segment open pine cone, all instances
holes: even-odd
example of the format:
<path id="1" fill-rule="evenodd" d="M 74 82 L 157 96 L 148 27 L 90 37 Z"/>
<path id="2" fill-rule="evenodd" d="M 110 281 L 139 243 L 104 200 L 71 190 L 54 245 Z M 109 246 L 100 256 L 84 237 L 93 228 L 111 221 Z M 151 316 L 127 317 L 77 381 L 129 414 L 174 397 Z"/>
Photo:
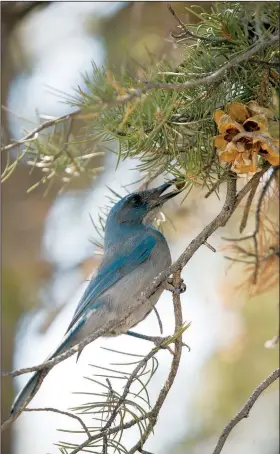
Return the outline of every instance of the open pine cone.
<path id="1" fill-rule="evenodd" d="M 231 170 L 238 174 L 243 174 L 254 173 L 258 170 L 259 155 L 274 166 L 279 165 L 279 139 L 274 137 L 277 123 L 273 119 L 273 113 L 269 109 L 259 106 L 255 101 L 251 101 L 246 105 L 236 102 L 232 103 L 227 106 L 227 114 L 222 110 L 216 110 L 214 116 L 220 135 L 214 137 L 214 142 L 220 161 L 227 163 L 232 162 Z"/>

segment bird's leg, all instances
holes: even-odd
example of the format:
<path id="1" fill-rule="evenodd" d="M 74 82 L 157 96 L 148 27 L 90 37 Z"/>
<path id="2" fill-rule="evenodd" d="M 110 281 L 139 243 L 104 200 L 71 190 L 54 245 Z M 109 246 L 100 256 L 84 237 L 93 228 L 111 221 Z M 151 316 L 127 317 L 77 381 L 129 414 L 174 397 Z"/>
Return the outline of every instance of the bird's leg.
<path id="1" fill-rule="evenodd" d="M 170 348 L 169 346 L 164 346 L 160 345 L 162 344 L 169 339 L 169 337 L 151 336 L 149 336 L 132 331 L 128 330 L 126 334 L 134 337 L 152 342 L 156 345 L 154 346 L 164 349 L 168 349 L 173 355 L 174 353 Z"/>
<path id="2" fill-rule="evenodd" d="M 152 308 L 154 311 L 156 315 L 160 330 L 160 334 L 163 334 L 163 329 L 162 322 L 160 318 L 159 314 L 155 306 L 152 307 Z"/>
<path id="3" fill-rule="evenodd" d="M 185 292 L 186 290 L 186 284 L 185 284 L 183 279 L 181 279 L 180 288 L 175 288 L 173 284 L 173 280 L 172 278 L 168 278 L 163 284 L 163 288 L 166 290 L 170 291 L 174 293 L 178 292 L 180 294 Z"/>

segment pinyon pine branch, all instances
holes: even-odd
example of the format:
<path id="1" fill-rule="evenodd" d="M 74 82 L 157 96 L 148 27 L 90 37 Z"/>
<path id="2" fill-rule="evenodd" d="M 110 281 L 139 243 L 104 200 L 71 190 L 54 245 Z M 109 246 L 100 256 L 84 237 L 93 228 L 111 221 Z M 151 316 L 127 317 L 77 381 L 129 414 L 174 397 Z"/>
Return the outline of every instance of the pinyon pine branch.
<path id="1" fill-rule="evenodd" d="M 89 175 L 93 179 L 101 169 L 93 164 L 91 160 L 103 153 L 107 143 L 116 140 L 118 144 L 118 159 L 137 158 L 140 162 L 139 168 L 142 173 L 142 187 L 148 185 L 156 176 L 165 175 L 175 179 L 175 184 L 187 192 L 194 186 L 207 187 L 207 198 L 224 183 L 227 188 L 223 207 L 214 219 L 195 237 L 171 266 L 155 278 L 138 300 L 139 306 L 161 287 L 172 291 L 175 326 L 174 333 L 159 343 L 145 356 L 126 354 L 134 357 L 132 362 L 121 365 L 133 364 L 133 371 L 125 372 L 111 368 L 98 367 L 97 378 L 87 378 L 107 389 L 98 395 L 100 399 L 72 410 L 81 414 L 90 414 L 101 426 L 88 427 L 79 415 L 51 408 L 26 408 L 33 396 L 28 399 L 20 410 L 2 425 L 2 430 L 9 426 L 24 411 L 52 411 L 76 419 L 85 438 L 81 444 L 61 442 L 59 447 L 62 454 L 76 454 L 98 449 L 105 454 L 112 448 L 118 452 L 147 453 L 144 447 L 155 427 L 163 405 L 178 373 L 184 344 L 181 337 L 189 325 L 183 322 L 180 296 L 181 272 L 202 244 L 214 250 L 207 241 L 210 236 L 229 221 L 242 200 L 248 195 L 245 207 L 242 212 L 240 230 L 245 228 L 252 203 L 257 190 L 261 186 L 261 194 L 257 202 L 255 230 L 252 235 L 243 237 L 257 242 L 261 206 L 279 168 L 258 157 L 258 170 L 237 193 L 238 175 L 230 170 L 230 164 L 221 165 L 212 138 L 218 134 L 213 114 L 233 102 L 241 103 L 245 106 L 250 101 L 262 100 L 262 107 L 272 110 L 273 120 L 280 119 L 273 102 L 280 80 L 277 65 L 271 64 L 277 56 L 277 43 L 279 39 L 278 10 L 273 1 L 261 3 L 256 14 L 255 7 L 247 2 L 220 2 L 207 14 L 200 8 L 198 25 L 184 24 L 171 7 L 169 9 L 179 25 L 182 33 L 172 35 L 182 48 L 182 60 L 177 67 L 165 61 L 146 71 L 136 67 L 130 71 L 120 70 L 116 76 L 107 68 L 93 68 L 92 74 L 84 76 L 86 91 L 78 89 L 68 102 L 75 110 L 71 113 L 46 121 L 13 143 L 3 146 L 1 150 L 8 158 L 2 177 L 4 182 L 22 161 L 28 158 L 27 164 L 41 168 L 44 175 L 38 184 L 49 184 L 56 177 L 66 184 L 73 178 Z M 36 366 L 19 369 L 5 374 L 13 377 L 30 372 L 41 371 L 35 394 L 45 377 L 55 365 L 70 357 L 114 327 L 113 321 L 59 356 Z M 157 368 L 157 354 L 162 347 L 172 352 L 171 365 L 166 379 L 152 406 L 150 402 L 147 387 Z M 219 439 L 213 454 L 219 454 L 231 430 L 242 418 L 246 417 L 259 396 L 279 375 L 279 368 L 259 385 L 243 408 L 228 424 Z M 232 140 L 233 144 L 240 140 L 259 140 L 277 154 L 276 142 L 261 132 L 246 131 L 236 135 Z M 139 437 L 128 450 L 122 443 L 123 431 L 135 426 L 139 429 Z M 261 260 L 257 244 L 253 253 L 256 278 Z M 112 379 L 123 379 L 124 387 L 119 394 L 112 383 Z M 72 133 L 73 123 L 79 120 L 84 123 L 75 138 Z M 104 224 L 103 213 L 100 217 L 101 232 Z M 140 385 L 140 391 L 135 393 L 134 384 Z M 172 286 L 166 284 L 172 274 Z M 184 45 L 191 38 L 192 45 Z M 18 157 L 12 161 L 15 151 Z M 99 377 L 107 382 L 99 382 Z M 272 254 L 279 254 L 279 249 Z"/>
<path id="2" fill-rule="evenodd" d="M 244 418 L 248 418 L 250 411 L 257 400 L 264 391 L 274 382 L 279 378 L 280 373 L 280 369 L 278 368 L 272 372 L 264 381 L 260 383 L 249 398 L 245 405 L 243 407 L 237 414 L 226 426 L 222 433 L 212 454 L 220 454 L 227 439 L 234 427 Z"/>

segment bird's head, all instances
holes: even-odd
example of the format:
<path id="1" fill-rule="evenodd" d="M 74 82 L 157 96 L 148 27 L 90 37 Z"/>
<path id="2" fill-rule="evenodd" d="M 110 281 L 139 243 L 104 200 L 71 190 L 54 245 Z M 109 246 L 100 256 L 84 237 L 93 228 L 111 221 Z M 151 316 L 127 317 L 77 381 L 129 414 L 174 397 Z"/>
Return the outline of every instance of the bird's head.
<path id="1" fill-rule="evenodd" d="M 106 228 L 113 224 L 129 225 L 136 224 L 148 224 L 152 222 L 156 214 L 165 202 L 177 195 L 180 191 L 179 190 L 163 194 L 168 188 L 172 186 L 173 182 L 167 182 L 156 188 L 132 193 L 126 196 L 114 205 L 109 214 L 106 225 Z"/>

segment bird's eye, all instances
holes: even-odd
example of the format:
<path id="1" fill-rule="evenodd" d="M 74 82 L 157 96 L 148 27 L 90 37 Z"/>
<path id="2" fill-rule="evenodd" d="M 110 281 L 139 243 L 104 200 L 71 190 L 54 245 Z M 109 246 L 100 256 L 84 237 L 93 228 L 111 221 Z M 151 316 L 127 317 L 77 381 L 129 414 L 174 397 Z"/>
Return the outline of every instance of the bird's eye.
<path id="1" fill-rule="evenodd" d="M 137 194 L 136 194 L 131 198 L 131 202 L 133 206 L 139 206 L 141 203 L 141 197 Z"/>

